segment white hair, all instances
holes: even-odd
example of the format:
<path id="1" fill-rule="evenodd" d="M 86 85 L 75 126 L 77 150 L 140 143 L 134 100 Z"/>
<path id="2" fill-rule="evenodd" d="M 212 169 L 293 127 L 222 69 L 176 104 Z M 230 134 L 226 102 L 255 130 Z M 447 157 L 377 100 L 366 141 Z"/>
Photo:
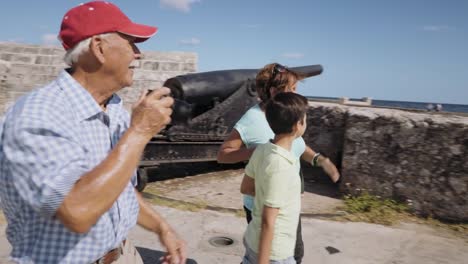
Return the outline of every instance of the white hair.
<path id="1" fill-rule="evenodd" d="M 89 50 L 90 43 L 92 37 L 87 38 L 81 41 L 73 48 L 67 51 L 63 59 L 66 64 L 71 67 L 74 63 L 76 63 L 81 55 Z M 112 33 L 105 33 L 103 34 L 97 35 L 102 38 L 105 38 L 111 34 Z"/>

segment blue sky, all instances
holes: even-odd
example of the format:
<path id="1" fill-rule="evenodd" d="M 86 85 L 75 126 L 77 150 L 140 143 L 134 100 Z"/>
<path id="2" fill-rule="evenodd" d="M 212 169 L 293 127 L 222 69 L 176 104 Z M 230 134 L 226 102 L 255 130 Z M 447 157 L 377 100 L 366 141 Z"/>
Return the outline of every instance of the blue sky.
<path id="1" fill-rule="evenodd" d="M 299 92 L 305 95 L 339 97 L 344 96 L 353 98 L 370 97 L 376 99 L 468 104 L 468 0 L 462 0 L 313 0 L 249 0 L 114 0 L 116 4 L 134 21 L 158 26 L 160 30 L 155 37 L 140 45 L 141 50 L 186 51 L 199 53 L 198 71 L 208 71 L 220 69 L 259 68 L 270 62 L 278 62 L 290 66 L 321 64 L 325 67 L 321 76 L 300 83 Z M 70 8 L 84 1 L 66 0 L 2 1 L 0 8 L 0 40 L 36 44 L 54 44 L 62 16 Z"/>

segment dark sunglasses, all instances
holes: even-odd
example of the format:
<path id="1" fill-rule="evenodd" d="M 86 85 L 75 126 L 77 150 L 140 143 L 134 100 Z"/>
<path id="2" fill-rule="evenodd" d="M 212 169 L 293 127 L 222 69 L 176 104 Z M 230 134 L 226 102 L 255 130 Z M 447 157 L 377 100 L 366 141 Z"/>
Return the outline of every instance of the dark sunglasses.
<path id="1" fill-rule="evenodd" d="M 278 73 L 283 73 L 287 71 L 288 69 L 287 67 L 280 64 L 275 64 L 275 65 L 272 70 L 272 74 L 270 80 L 270 81 L 274 80 L 274 79 Z"/>
<path id="2" fill-rule="evenodd" d="M 266 87 L 268 88 L 272 85 L 273 81 L 279 73 L 283 73 L 287 71 L 288 71 L 288 69 L 287 67 L 280 64 L 275 64 L 275 65 L 272 70 L 272 73 L 267 83 L 266 82 Z"/>
<path id="3" fill-rule="evenodd" d="M 275 65 L 272 70 L 272 73 L 268 81 L 265 86 L 267 95 L 269 99 L 271 97 L 270 90 L 271 87 L 273 83 L 273 81 L 279 73 L 283 73 L 287 71 L 288 71 L 288 69 L 287 67 L 280 64 L 275 64 Z"/>

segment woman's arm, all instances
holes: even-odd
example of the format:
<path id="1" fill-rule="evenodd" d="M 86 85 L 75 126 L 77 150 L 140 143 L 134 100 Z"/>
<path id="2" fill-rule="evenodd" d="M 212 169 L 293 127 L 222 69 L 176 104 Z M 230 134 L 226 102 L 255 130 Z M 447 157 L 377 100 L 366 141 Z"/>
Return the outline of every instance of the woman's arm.
<path id="1" fill-rule="evenodd" d="M 247 149 L 242 140 L 239 133 L 236 129 L 234 128 L 228 137 L 221 146 L 217 156 L 218 163 L 237 163 L 243 161 L 249 160 L 255 148 Z"/>
<path id="2" fill-rule="evenodd" d="M 255 196 L 255 180 L 251 177 L 245 174 L 242 181 L 240 189 L 240 191 L 243 195 L 244 194 L 252 196 Z"/>
<path id="3" fill-rule="evenodd" d="M 317 165 L 322 168 L 332 181 L 336 183 L 339 179 L 340 175 L 335 165 L 331 162 L 329 158 L 323 156 L 323 155 L 319 155 L 317 159 Z M 313 159 L 316 153 L 316 152 L 312 150 L 309 146 L 306 146 L 306 148 L 301 158 L 305 161 L 313 165 Z"/>

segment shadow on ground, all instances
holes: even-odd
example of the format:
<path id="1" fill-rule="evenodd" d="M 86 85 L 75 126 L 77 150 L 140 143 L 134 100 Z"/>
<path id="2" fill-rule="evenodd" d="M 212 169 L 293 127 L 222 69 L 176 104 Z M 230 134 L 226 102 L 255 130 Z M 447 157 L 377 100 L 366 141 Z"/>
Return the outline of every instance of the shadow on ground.
<path id="1" fill-rule="evenodd" d="M 212 162 L 177 163 L 169 164 L 163 164 L 156 168 L 148 169 L 149 182 L 165 181 L 166 180 L 180 178 L 213 172 L 221 172 L 225 170 L 240 169 L 244 168 L 246 164 L 244 163 L 230 164 L 219 164 L 214 161 Z M 321 168 L 315 168 L 303 163 L 301 166 L 304 177 L 304 191 L 327 197 L 340 199 L 342 195 L 339 191 L 338 185 L 333 183 Z"/>
<path id="2" fill-rule="evenodd" d="M 340 192 L 337 184 L 333 183 L 331 179 L 327 176 L 321 168 L 316 168 L 306 165 L 302 165 L 302 172 L 304 176 L 304 188 L 305 192 L 309 192 L 315 194 L 332 198 L 340 198 L 343 196 Z"/>
<path id="3" fill-rule="evenodd" d="M 233 169 L 237 169 L 244 168 L 245 164 L 241 163 L 235 164 L 219 164 L 215 161 L 211 162 L 204 162 L 184 163 L 162 164 L 155 168 L 149 168 L 148 171 L 149 182 L 160 181 L 171 179 L 180 178 L 213 172 L 226 170 Z"/>
<path id="4" fill-rule="evenodd" d="M 152 264 L 161 263 L 159 259 L 165 255 L 165 252 L 160 251 L 141 247 L 136 247 L 136 248 L 141 256 L 144 264 Z M 197 264 L 197 262 L 193 259 L 187 259 L 187 260 L 186 264 Z"/>

